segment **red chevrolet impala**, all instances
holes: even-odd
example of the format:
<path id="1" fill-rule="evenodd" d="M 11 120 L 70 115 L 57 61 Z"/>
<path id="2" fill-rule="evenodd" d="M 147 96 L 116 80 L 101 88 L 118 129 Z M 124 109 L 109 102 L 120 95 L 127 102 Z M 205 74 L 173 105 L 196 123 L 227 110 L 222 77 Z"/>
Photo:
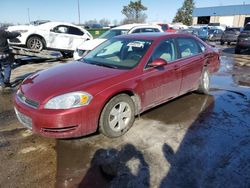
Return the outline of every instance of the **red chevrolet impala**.
<path id="1" fill-rule="evenodd" d="M 193 36 L 184 34 L 147 33 L 143 34 L 128 35 L 116 37 L 106 41 L 92 51 L 79 61 L 56 66 L 47 70 L 38 72 L 25 79 L 18 90 L 14 98 L 15 111 L 20 122 L 34 132 L 49 137 L 63 138 L 70 137 L 77 137 L 99 131 L 109 137 L 117 137 L 123 135 L 133 124 L 135 116 L 153 107 L 175 98 L 188 92 L 195 91 L 205 94 L 209 93 L 209 78 L 210 74 L 218 70 L 220 63 L 219 58 L 219 54 L 204 42 Z"/>

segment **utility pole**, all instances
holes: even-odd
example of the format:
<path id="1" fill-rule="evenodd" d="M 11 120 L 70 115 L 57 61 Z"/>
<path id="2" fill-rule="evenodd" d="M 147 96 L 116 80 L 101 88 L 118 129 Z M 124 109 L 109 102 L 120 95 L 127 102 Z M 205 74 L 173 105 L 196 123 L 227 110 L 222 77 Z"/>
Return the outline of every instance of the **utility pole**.
<path id="1" fill-rule="evenodd" d="M 28 14 L 28 19 L 30 25 L 30 16 L 29 7 L 27 10 Z"/>
<path id="2" fill-rule="evenodd" d="M 78 20 L 80 26 L 80 5 L 79 0 L 78 1 Z"/>

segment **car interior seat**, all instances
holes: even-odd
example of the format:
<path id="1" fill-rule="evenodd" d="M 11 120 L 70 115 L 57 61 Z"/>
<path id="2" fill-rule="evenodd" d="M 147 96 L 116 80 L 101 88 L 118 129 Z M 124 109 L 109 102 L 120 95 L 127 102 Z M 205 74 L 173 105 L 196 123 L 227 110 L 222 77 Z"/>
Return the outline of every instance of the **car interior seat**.
<path id="1" fill-rule="evenodd" d="M 190 45 L 181 45 L 180 47 L 181 57 L 186 57 L 192 55 L 192 50 L 190 49 Z"/>
<path id="2" fill-rule="evenodd" d="M 160 45 L 156 50 L 153 56 L 153 58 L 154 60 L 158 58 L 164 59 L 164 60 L 168 62 L 174 60 L 172 59 L 173 57 L 172 48 L 170 43 L 165 42 L 161 44 Z"/>

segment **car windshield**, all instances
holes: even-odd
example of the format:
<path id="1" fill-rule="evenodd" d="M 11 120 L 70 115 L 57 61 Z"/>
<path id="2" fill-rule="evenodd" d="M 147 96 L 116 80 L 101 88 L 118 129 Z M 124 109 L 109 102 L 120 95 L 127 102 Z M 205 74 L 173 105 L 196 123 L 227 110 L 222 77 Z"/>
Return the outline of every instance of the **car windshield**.
<path id="1" fill-rule="evenodd" d="M 30 24 L 36 26 L 44 24 L 50 22 L 49 20 L 36 20 L 38 21 L 34 21 L 30 22 Z"/>
<path id="2" fill-rule="evenodd" d="M 111 68 L 122 69 L 131 69 L 135 67 L 140 61 L 141 59 L 145 54 L 149 47 L 152 43 L 153 42 L 148 40 L 134 39 L 117 39 L 113 38 L 109 40 L 108 40 L 87 54 L 81 61 L 85 62 L 86 63 L 93 64 L 98 66 L 102 66 Z"/>
<path id="3" fill-rule="evenodd" d="M 123 34 L 127 34 L 128 32 L 128 30 L 122 29 L 124 30 L 120 29 L 112 29 L 110 30 L 109 30 L 104 33 L 100 36 L 99 37 L 99 38 L 104 39 L 109 39 L 115 36 L 122 35 Z"/>
<path id="4" fill-rule="evenodd" d="M 250 24 L 247 24 L 244 29 L 246 31 L 250 31 Z"/>

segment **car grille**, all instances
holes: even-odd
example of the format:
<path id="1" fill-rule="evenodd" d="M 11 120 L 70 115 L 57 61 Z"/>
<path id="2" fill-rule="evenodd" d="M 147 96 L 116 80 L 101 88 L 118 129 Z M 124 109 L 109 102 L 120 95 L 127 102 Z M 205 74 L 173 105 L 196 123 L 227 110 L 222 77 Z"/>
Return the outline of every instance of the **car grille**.
<path id="1" fill-rule="evenodd" d="M 56 128 L 42 128 L 42 131 L 45 132 L 57 133 L 61 133 L 66 132 L 73 131 L 79 126 L 68 126 L 70 127 Z"/>
<path id="2" fill-rule="evenodd" d="M 40 104 L 36 101 L 30 99 L 26 97 L 25 96 L 24 94 L 19 91 L 17 94 L 18 98 L 22 103 L 27 105 L 33 108 L 37 109 L 39 105 Z"/>
<path id="3" fill-rule="evenodd" d="M 8 40 L 12 43 L 20 43 L 21 41 L 17 38 L 13 38 L 15 39 L 10 39 Z"/>

